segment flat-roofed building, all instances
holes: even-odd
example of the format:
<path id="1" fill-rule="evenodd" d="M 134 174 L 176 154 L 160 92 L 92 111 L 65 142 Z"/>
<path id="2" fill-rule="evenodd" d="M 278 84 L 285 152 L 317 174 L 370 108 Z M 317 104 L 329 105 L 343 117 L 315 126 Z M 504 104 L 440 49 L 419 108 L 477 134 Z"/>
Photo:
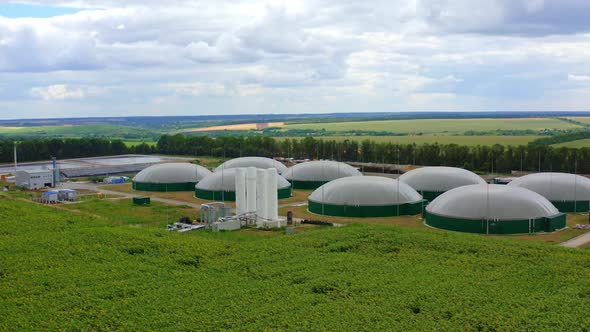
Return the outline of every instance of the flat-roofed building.
<path id="1" fill-rule="evenodd" d="M 55 184 L 54 179 L 54 170 L 17 170 L 15 180 L 17 186 L 24 187 L 31 190 L 35 190 L 47 187 L 54 187 Z"/>

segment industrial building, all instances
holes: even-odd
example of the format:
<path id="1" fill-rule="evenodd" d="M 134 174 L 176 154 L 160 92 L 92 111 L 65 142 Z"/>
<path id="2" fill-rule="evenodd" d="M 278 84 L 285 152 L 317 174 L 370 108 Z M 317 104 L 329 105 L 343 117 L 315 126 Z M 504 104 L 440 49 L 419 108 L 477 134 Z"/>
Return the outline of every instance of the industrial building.
<path id="1" fill-rule="evenodd" d="M 425 224 L 437 228 L 455 231 L 488 234 L 517 234 L 543 232 L 550 232 L 566 227 L 566 215 L 562 213 L 544 197 L 528 189 L 512 186 L 488 184 L 457 187 L 442 194 L 431 202 L 426 208 L 425 215 Z"/>
<path id="2" fill-rule="evenodd" d="M 326 183 L 339 178 L 354 176 L 362 176 L 362 173 L 355 168 L 345 163 L 333 161 L 322 160 L 320 161 L 309 161 L 295 165 L 285 170 L 282 174 L 291 184 L 294 189 L 315 189 Z"/>
<path id="3" fill-rule="evenodd" d="M 201 199 L 221 201 L 236 201 L 236 172 L 237 168 L 232 168 L 230 169 L 226 169 L 215 172 L 203 178 L 194 188 L 196 197 Z M 278 199 L 283 199 L 291 197 L 291 185 L 286 179 L 281 176 L 277 176 L 277 185 Z"/>
<path id="4" fill-rule="evenodd" d="M 17 185 L 26 188 L 30 190 L 35 190 L 48 187 L 55 187 L 55 179 L 54 181 L 55 171 L 48 169 L 46 170 L 16 170 L 15 183 Z"/>
<path id="5" fill-rule="evenodd" d="M 133 179 L 133 189 L 140 191 L 176 192 L 181 191 L 193 191 L 198 182 L 205 177 L 211 174 L 209 170 L 201 166 L 188 163 L 165 163 L 151 166 L 138 173 Z"/>
<path id="6" fill-rule="evenodd" d="M 566 173 L 558 173 L 552 172 L 550 173 L 539 173 L 527 175 L 513 180 L 507 185 L 510 186 L 525 188 L 534 191 L 549 200 L 561 212 L 590 212 L 590 179 L 582 176 Z"/>
<path id="7" fill-rule="evenodd" d="M 485 180 L 473 172 L 461 168 L 449 167 L 421 167 L 410 171 L 400 176 L 399 180 L 407 184 L 421 194 L 426 200 L 431 201 L 443 193 L 447 191 L 461 186 L 477 184 L 486 184 Z"/>
<path id="8" fill-rule="evenodd" d="M 228 170 L 226 169 L 240 168 L 253 167 L 263 169 L 276 168 L 279 174 L 280 174 L 288 168 L 280 162 L 273 159 L 262 157 L 241 157 L 226 161 L 215 169 L 215 172 L 219 172 L 223 169 Z"/>
<path id="9" fill-rule="evenodd" d="M 106 176 L 110 175 L 136 173 L 154 164 L 165 162 L 187 162 L 193 160 L 193 158 L 144 155 L 122 155 L 118 156 L 111 156 L 70 159 L 55 161 L 46 161 L 36 162 L 18 163 L 18 170 L 34 171 L 55 168 L 59 169 L 59 173 L 64 177 L 71 178 L 97 176 Z M 9 173 L 13 173 L 14 169 L 14 165 L 0 165 L 0 174 Z"/>
<path id="10" fill-rule="evenodd" d="M 323 185 L 314 191 L 308 198 L 308 208 L 310 212 L 324 215 L 350 217 L 383 217 L 403 215 L 415 215 L 421 213 L 424 204 L 422 196 L 405 183 L 393 179 L 377 176 L 352 176 L 334 180 Z"/>

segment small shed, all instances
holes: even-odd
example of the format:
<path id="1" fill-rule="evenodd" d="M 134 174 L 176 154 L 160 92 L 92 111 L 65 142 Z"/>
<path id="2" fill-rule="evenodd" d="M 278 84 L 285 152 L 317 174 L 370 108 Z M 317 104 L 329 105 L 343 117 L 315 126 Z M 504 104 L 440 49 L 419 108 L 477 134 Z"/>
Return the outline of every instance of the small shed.
<path id="1" fill-rule="evenodd" d="M 57 203 L 59 200 L 59 192 L 57 191 L 47 191 L 42 193 L 42 197 L 41 201 L 44 203 L 48 204 Z"/>
<path id="2" fill-rule="evenodd" d="M 133 204 L 136 205 L 148 205 L 152 202 L 151 201 L 150 197 L 145 197 L 141 196 L 143 197 L 134 197 L 133 200 Z"/>
<path id="3" fill-rule="evenodd" d="M 58 197 L 59 201 L 76 201 L 77 199 L 77 191 L 70 189 L 60 189 L 58 192 Z"/>
<path id="4" fill-rule="evenodd" d="M 104 179 L 104 182 L 110 184 L 121 184 L 125 183 L 125 178 L 123 177 L 108 177 Z"/>

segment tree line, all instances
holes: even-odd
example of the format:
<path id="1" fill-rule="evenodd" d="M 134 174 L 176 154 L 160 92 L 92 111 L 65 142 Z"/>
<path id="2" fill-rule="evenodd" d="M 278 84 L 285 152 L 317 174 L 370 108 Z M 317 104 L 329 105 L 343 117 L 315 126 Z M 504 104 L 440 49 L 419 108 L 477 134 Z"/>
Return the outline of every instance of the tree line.
<path id="1" fill-rule="evenodd" d="M 134 147 L 129 147 L 121 140 L 110 140 L 102 138 L 53 138 L 49 139 L 28 139 L 17 142 L 18 160 L 24 162 L 39 161 L 48 160 L 54 157 L 58 159 L 65 159 L 117 155 L 132 153 L 139 153 L 146 154 L 157 153 L 155 148 L 143 143 Z M 6 163 L 13 162 L 14 158 L 14 146 L 15 142 L 11 140 L 0 140 L 0 162 Z"/>
<path id="2" fill-rule="evenodd" d="M 590 138 L 590 131 L 585 130 L 583 131 L 577 131 L 559 135 L 543 137 L 535 140 L 529 143 L 529 145 L 549 145 L 586 139 Z"/>
<path id="3" fill-rule="evenodd" d="M 47 160 L 53 157 L 62 159 L 127 154 L 127 153 L 180 155 L 221 157 L 232 158 L 243 156 L 283 157 L 299 159 L 327 159 L 345 161 L 460 167 L 484 173 L 508 173 L 513 170 L 574 172 L 590 174 L 590 148 L 555 148 L 545 145 L 511 146 L 494 145 L 490 146 L 462 146 L 454 144 L 427 144 L 421 145 L 409 144 L 380 143 L 369 140 L 365 141 L 317 139 L 310 137 L 280 140 L 265 136 L 239 137 L 219 137 L 172 135 L 162 135 L 155 147 L 144 144 L 129 148 L 122 140 L 110 140 L 98 138 L 64 139 L 37 139 L 18 142 L 19 161 L 34 161 Z M 13 161 L 13 141 L 0 140 L 0 162 L 9 163 Z"/>
<path id="4" fill-rule="evenodd" d="M 333 160 L 398 164 L 409 164 L 460 167 L 479 172 L 508 173 L 513 170 L 534 171 L 576 172 L 590 174 L 590 148 L 555 148 L 546 145 L 510 146 L 497 145 L 489 146 L 462 146 L 455 144 L 426 144 L 422 145 L 410 144 L 379 143 L 368 139 L 363 141 L 318 139 L 311 137 L 278 140 L 270 137 L 261 136 L 243 137 L 220 137 L 214 138 L 203 136 L 165 135 L 160 138 L 157 147 L 158 153 L 200 156 L 213 156 L 231 158 L 244 156 L 285 157 L 300 159 L 329 159 Z"/>

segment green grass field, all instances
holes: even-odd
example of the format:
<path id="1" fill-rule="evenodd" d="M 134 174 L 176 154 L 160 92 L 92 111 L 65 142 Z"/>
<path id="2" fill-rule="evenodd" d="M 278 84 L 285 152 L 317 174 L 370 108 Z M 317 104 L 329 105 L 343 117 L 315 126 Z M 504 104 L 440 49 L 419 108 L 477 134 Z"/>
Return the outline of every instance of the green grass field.
<path id="1" fill-rule="evenodd" d="M 385 131 L 394 133 L 457 134 L 465 133 L 466 131 L 485 132 L 491 132 L 499 130 L 529 130 L 538 131 L 546 129 L 566 129 L 579 128 L 580 126 L 556 119 L 548 118 L 514 118 L 510 119 L 435 119 L 401 120 L 373 121 L 353 122 L 318 123 L 300 124 L 292 124 L 284 126 L 285 129 L 305 129 L 333 131 Z"/>
<path id="2" fill-rule="evenodd" d="M 561 147 L 576 148 L 590 148 L 590 139 L 581 139 L 583 140 L 578 140 L 574 141 L 561 143 L 552 145 L 552 147 L 557 147 L 557 148 Z"/>
<path id="3" fill-rule="evenodd" d="M 441 135 L 437 136 L 431 135 L 422 135 L 418 136 L 412 135 L 407 136 L 314 136 L 317 139 L 342 141 L 347 139 L 356 141 L 371 140 L 379 143 L 410 144 L 414 143 L 418 145 L 439 143 L 437 144 L 454 144 L 471 146 L 482 145 L 490 146 L 496 144 L 517 146 L 521 145 L 525 145 L 541 136 L 459 136 Z M 285 140 L 287 137 L 276 137 L 277 140 Z M 293 139 L 302 139 L 302 137 L 288 137 Z"/>
<path id="4" fill-rule="evenodd" d="M 248 231 L 215 233 L 203 231 L 182 234 L 165 232 L 160 226 L 144 227 L 124 215 L 149 208 L 158 220 L 165 216 L 158 208 L 131 207 L 128 202 L 111 203 L 125 205 L 127 209 L 97 204 L 94 209 L 68 207 L 64 210 L 11 199 L 10 194 L 0 194 L 0 330 L 140 330 L 175 331 L 198 330 L 337 330 L 341 331 L 376 330 L 506 331 L 521 330 L 582 331 L 590 325 L 587 309 L 590 304 L 590 269 L 587 252 L 536 243 L 464 234 L 381 225 L 357 224 L 339 228 L 314 228 L 289 236 L 276 232 Z"/>
<path id="5" fill-rule="evenodd" d="M 95 123 L 97 124 L 90 124 L 70 126 L 37 126 L 14 128 L 16 127 L 0 127 L 0 135 L 9 136 L 34 137 L 100 137 L 123 138 L 136 138 L 157 137 L 158 133 L 151 130 L 139 127 Z"/>
<path id="6" fill-rule="evenodd" d="M 590 117 L 568 117 L 568 119 L 569 119 L 583 123 L 588 124 L 590 125 Z"/>

